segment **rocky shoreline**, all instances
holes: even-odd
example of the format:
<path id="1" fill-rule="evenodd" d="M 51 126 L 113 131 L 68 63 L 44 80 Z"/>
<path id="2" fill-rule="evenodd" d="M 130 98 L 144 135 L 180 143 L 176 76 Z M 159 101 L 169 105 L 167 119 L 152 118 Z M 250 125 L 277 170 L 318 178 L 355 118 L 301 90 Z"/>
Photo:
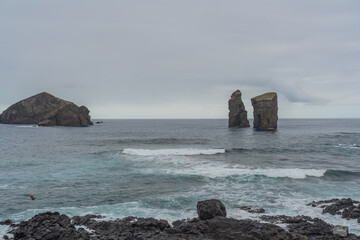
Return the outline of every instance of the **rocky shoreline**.
<path id="1" fill-rule="evenodd" d="M 39 214 L 28 220 L 20 223 L 13 223 L 10 219 L 0 223 L 1 224 L 10 226 L 8 233 L 3 239 L 50 240 L 99 240 L 122 239 L 126 240 L 157 239 L 163 240 L 168 239 L 172 240 L 213 239 L 227 239 L 231 240 L 240 239 L 299 240 L 338 239 L 360 239 L 360 237 L 353 234 L 348 234 L 348 228 L 343 226 L 334 226 L 323 221 L 323 220 L 306 216 L 299 216 L 293 217 L 281 215 L 282 216 L 270 216 L 264 215 L 260 217 L 261 222 L 254 220 L 246 219 L 240 220 L 226 217 L 226 211 L 225 207 L 219 200 L 213 199 L 199 202 L 197 205 L 198 218 L 178 220 L 170 224 L 165 220 L 159 220 L 152 218 L 147 218 L 127 217 L 122 219 L 110 220 L 105 220 L 104 217 L 97 215 L 90 215 L 70 217 L 56 212 L 47 212 Z M 349 202 L 349 200 L 339 199 L 327 200 L 326 204 L 338 204 L 340 202 Z M 283 224 L 287 226 L 284 229 L 275 224 Z M 325 202 L 313 202 L 314 203 L 324 204 Z M 358 209 L 357 205 L 352 209 Z"/>

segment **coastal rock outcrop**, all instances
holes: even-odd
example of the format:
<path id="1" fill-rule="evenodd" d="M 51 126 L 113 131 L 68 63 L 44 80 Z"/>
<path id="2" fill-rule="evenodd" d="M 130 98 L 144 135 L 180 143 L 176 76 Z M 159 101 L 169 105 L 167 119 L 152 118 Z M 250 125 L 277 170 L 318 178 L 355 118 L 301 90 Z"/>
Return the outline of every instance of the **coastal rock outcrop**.
<path id="1" fill-rule="evenodd" d="M 5 234 L 4 239 L 24 240 L 28 239 L 93 240 L 121 239 L 128 240 L 154 239 L 161 240 L 216 240 L 220 239 L 233 240 L 243 239 L 256 240 L 316 240 L 323 239 L 336 240 L 338 239 L 359 240 L 360 238 L 353 234 L 349 234 L 346 227 L 330 225 L 318 218 L 314 219 L 306 216 L 299 216 L 293 217 L 281 215 L 277 216 L 263 215 L 260 220 L 268 222 L 268 223 L 247 219 L 240 220 L 223 216 L 226 211 L 225 207 L 218 199 L 205 200 L 207 201 L 198 202 L 198 208 L 201 207 L 201 211 L 211 212 L 216 211 L 221 211 L 210 218 L 202 220 L 199 213 L 199 218 L 187 219 L 174 221 L 171 226 L 166 220 L 159 220 L 152 218 L 139 218 L 130 216 L 122 219 L 110 220 L 98 215 L 75 216 L 71 218 L 63 214 L 47 212 L 38 214 L 28 220 L 14 225 L 11 220 L 6 220 L 7 224 L 11 224 L 8 234 L 13 234 L 13 238 Z M 278 223 L 286 224 L 286 230 L 272 223 L 280 224 Z"/>
<path id="2" fill-rule="evenodd" d="M 278 114 L 277 94 L 274 92 L 270 92 L 255 97 L 251 99 L 251 102 L 254 110 L 253 113 L 254 119 L 253 123 L 253 127 L 256 129 L 263 130 L 273 130 L 277 129 L 277 123 L 278 119 L 277 112 Z"/>
<path id="3" fill-rule="evenodd" d="M 282 215 L 274 216 L 265 215 L 261 216 L 261 220 L 275 224 L 285 224 L 288 231 L 293 234 L 297 234 L 304 237 L 298 239 L 318 240 L 322 239 L 331 240 L 337 240 L 341 239 L 356 240 L 360 239 L 360 237 L 353 234 L 348 234 L 348 228 L 343 226 L 333 226 L 318 218 L 312 218 L 308 216 L 288 216 Z"/>
<path id="4" fill-rule="evenodd" d="M 348 220 L 352 219 L 356 219 L 360 224 L 360 202 L 358 201 L 353 200 L 350 198 L 344 198 L 340 199 L 334 198 L 335 199 L 328 200 L 314 201 L 306 205 L 316 207 L 320 206 L 323 210 L 322 212 L 323 214 L 328 213 L 332 215 L 341 215 L 342 217 L 343 218 Z"/>
<path id="5" fill-rule="evenodd" d="M 247 118 L 247 112 L 245 109 L 245 107 L 241 98 L 241 92 L 240 90 L 236 90 L 236 91 L 232 93 L 231 97 L 228 102 L 229 113 L 229 117 L 228 126 L 232 128 L 232 127 L 236 127 L 241 128 L 250 127 L 249 122 Z"/>
<path id="6" fill-rule="evenodd" d="M 37 124 L 40 126 L 69 126 L 80 127 L 92 125 L 94 124 L 90 121 L 89 110 L 84 106 L 79 107 L 73 103 L 56 97 L 46 92 L 41 93 L 20 101 L 14 104 L 7 109 L 0 115 L 1 123 L 8 124 Z"/>
<path id="7" fill-rule="evenodd" d="M 197 204 L 197 211 L 199 219 L 204 220 L 210 219 L 215 217 L 218 216 L 226 217 L 226 209 L 223 203 L 220 201 L 216 199 L 209 199 L 211 200 L 199 201 Z"/>

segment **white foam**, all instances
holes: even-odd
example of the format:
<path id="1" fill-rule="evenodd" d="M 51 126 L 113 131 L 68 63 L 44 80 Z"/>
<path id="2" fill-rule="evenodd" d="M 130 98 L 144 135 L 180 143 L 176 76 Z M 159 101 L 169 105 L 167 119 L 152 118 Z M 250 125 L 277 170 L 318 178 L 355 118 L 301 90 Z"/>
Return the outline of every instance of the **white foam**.
<path id="1" fill-rule="evenodd" d="M 233 176 L 242 175 L 250 176 L 259 175 L 265 176 L 273 178 L 282 178 L 286 177 L 294 179 L 304 179 L 307 177 L 321 177 L 325 175 L 326 170 L 310 169 L 301 169 L 297 168 L 291 169 L 257 169 L 235 168 L 225 168 L 218 166 L 207 166 L 203 168 L 198 167 L 190 169 L 173 169 L 168 171 L 169 174 L 175 174 L 194 175 L 203 176 L 212 178 Z"/>
<path id="2" fill-rule="evenodd" d="M 34 124 L 32 125 L 18 125 L 15 127 L 23 128 L 27 128 L 38 127 L 38 125 Z"/>
<path id="3" fill-rule="evenodd" d="M 5 225 L 0 225 L 0 239 L 4 239 L 3 236 L 6 235 L 10 238 L 13 238 L 13 235 L 11 234 L 7 234 L 8 229 L 9 231 L 9 226 Z"/>
<path id="4" fill-rule="evenodd" d="M 360 149 L 360 145 L 356 144 L 338 144 L 334 147 L 340 148 L 349 149 Z"/>
<path id="5" fill-rule="evenodd" d="M 10 185 L 8 184 L 3 184 L 5 185 L 0 185 L 0 189 L 9 189 L 10 187 Z"/>
<path id="6" fill-rule="evenodd" d="M 96 221 L 106 221 L 113 220 L 119 218 L 124 218 L 129 216 L 142 217 L 152 217 L 158 219 L 164 219 L 170 222 L 181 219 L 196 217 L 196 210 L 180 209 L 157 208 L 145 206 L 147 205 L 140 201 L 136 201 L 132 202 L 128 202 L 109 205 L 98 205 L 94 206 L 74 207 L 49 208 L 37 209 L 29 209 L 25 211 L 18 213 L 14 214 L 9 218 L 17 222 L 29 219 L 35 215 L 41 213 L 49 211 L 52 212 L 59 212 L 66 215 L 70 217 L 75 216 L 83 216 L 88 214 L 92 214 L 104 216 L 104 218 L 94 219 Z M 93 229 L 87 229 L 80 225 L 79 224 L 78 228 L 82 227 L 86 230 L 91 232 Z M 3 232 L 5 233 L 5 229 Z"/>
<path id="7" fill-rule="evenodd" d="M 95 231 L 94 230 L 87 227 L 83 225 L 75 225 L 76 230 L 79 230 L 77 229 L 82 228 L 87 232 L 91 234 L 95 233 Z"/>
<path id="8" fill-rule="evenodd" d="M 225 149 L 194 149 L 190 148 L 174 149 L 135 149 L 127 148 L 123 150 L 123 153 L 131 155 L 144 156 L 155 156 L 176 155 L 187 156 L 192 155 L 212 155 L 216 154 L 225 153 Z"/>

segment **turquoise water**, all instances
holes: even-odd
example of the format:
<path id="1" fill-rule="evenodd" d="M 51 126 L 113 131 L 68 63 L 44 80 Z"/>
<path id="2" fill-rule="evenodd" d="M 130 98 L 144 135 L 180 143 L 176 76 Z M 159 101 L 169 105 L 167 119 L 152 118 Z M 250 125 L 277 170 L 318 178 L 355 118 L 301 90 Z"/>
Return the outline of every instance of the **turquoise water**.
<path id="1" fill-rule="evenodd" d="M 280 119 L 278 132 L 266 132 L 256 131 L 251 128 L 241 129 L 227 129 L 227 120 L 107 120 L 102 124 L 86 128 L 75 128 L 57 127 L 41 128 L 28 125 L 0 125 L 0 220 L 11 219 L 18 221 L 27 219 L 38 213 L 50 210 L 72 215 L 82 215 L 91 213 L 104 215 L 109 218 L 115 218 L 133 215 L 140 217 L 152 217 L 170 220 L 196 217 L 196 201 L 212 198 L 220 199 L 225 203 L 229 216 L 237 218 L 255 218 L 259 215 L 247 213 L 238 208 L 243 205 L 265 208 L 267 214 L 307 215 L 324 219 L 331 223 L 350 226 L 350 231 L 360 235 L 360 225 L 354 220 L 350 221 L 344 220 L 337 216 L 321 215 L 321 209 L 309 207 L 305 204 L 314 200 L 349 197 L 360 201 L 360 119 L 311 120 L 299 119 Z M 36 196 L 36 201 L 30 201 L 29 194 Z M 0 227 L 0 234 L 4 233 L 7 227 Z"/>

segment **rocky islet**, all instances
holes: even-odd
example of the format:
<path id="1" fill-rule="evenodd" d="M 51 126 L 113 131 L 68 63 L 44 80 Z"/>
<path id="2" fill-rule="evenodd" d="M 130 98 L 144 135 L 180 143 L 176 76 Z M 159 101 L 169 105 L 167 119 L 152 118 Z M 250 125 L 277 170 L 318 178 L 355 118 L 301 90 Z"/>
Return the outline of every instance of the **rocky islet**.
<path id="1" fill-rule="evenodd" d="M 241 128 L 250 127 L 249 122 L 247 116 L 247 112 L 245 108 L 244 104 L 241 98 L 241 92 L 240 90 L 236 90 L 236 91 L 232 93 L 231 97 L 228 102 L 229 114 L 228 126 L 231 128 L 236 128 L 234 127 Z"/>
<path id="2" fill-rule="evenodd" d="M 278 113 L 277 94 L 274 92 L 268 92 L 250 99 L 253 107 L 253 115 L 254 119 L 253 124 L 253 128 L 260 130 L 277 130 Z M 232 93 L 231 97 L 228 102 L 229 115 L 228 122 L 228 128 L 241 128 L 250 127 L 249 122 L 247 118 L 247 112 L 245 108 L 244 104 L 241 98 L 241 90 L 237 90 Z"/>
<path id="3" fill-rule="evenodd" d="M 255 97 L 251 99 L 251 102 L 254 110 L 253 113 L 254 120 L 253 122 L 253 126 L 255 129 L 264 130 L 276 130 L 277 128 L 278 115 L 277 117 L 278 110 L 277 99 L 277 94 L 274 92 L 270 92 Z"/>
<path id="4" fill-rule="evenodd" d="M 46 92 L 43 92 L 20 101 L 12 105 L 0 114 L 0 122 L 6 124 L 37 124 L 40 126 L 62 126 L 85 127 L 93 124 L 91 121 L 88 108 L 84 106 L 79 107 L 73 103 L 56 97 Z"/>

